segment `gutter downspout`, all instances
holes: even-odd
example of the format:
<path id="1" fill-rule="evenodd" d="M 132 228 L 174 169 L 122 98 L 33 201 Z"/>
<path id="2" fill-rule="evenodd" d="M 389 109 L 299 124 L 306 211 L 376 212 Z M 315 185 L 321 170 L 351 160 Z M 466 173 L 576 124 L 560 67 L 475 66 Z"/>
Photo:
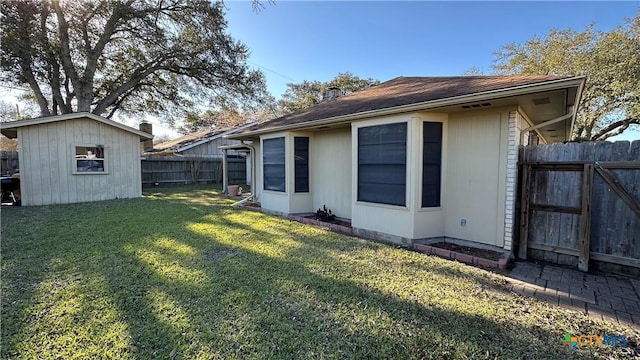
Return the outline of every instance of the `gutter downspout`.
<path id="1" fill-rule="evenodd" d="M 252 193 L 250 196 L 232 204 L 230 205 L 233 206 L 238 206 L 243 204 L 249 201 L 249 200 L 254 198 L 255 194 Z"/>
<path id="2" fill-rule="evenodd" d="M 528 133 L 529 131 L 538 129 L 567 119 L 575 116 L 578 107 L 574 105 L 572 110 L 573 111 L 569 113 L 561 116 L 557 118 L 552 119 L 533 126 L 531 126 L 520 131 L 519 140 L 519 145 L 523 145 L 523 140 L 524 134 Z"/>
<path id="3" fill-rule="evenodd" d="M 256 199 L 256 173 L 255 162 L 256 164 L 255 148 L 253 145 L 249 144 L 242 140 L 242 144 L 246 146 L 250 149 L 251 161 L 251 185 L 252 191 L 250 196 L 235 203 L 230 206 L 237 206 L 243 204 L 251 199 Z"/>
<path id="4" fill-rule="evenodd" d="M 223 194 L 228 194 L 228 176 L 227 155 L 227 149 L 223 149 L 223 180 Z"/>

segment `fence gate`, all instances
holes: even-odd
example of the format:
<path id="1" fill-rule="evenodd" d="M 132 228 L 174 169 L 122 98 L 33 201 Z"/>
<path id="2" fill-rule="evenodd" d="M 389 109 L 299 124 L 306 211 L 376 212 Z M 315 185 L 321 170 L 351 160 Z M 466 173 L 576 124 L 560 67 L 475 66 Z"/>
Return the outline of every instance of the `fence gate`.
<path id="1" fill-rule="evenodd" d="M 522 259 L 530 258 L 557 263 L 577 266 L 581 271 L 587 271 L 591 260 L 597 262 L 603 270 L 640 274 L 640 141 L 630 142 L 575 143 L 546 145 L 525 147 L 521 154 L 520 232 L 519 236 L 518 257 Z"/>

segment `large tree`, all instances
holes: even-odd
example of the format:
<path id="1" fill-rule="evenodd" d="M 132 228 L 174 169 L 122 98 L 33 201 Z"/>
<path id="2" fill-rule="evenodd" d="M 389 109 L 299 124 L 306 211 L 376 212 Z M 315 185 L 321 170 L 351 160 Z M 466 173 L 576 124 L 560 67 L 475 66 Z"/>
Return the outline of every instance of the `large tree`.
<path id="1" fill-rule="evenodd" d="M 298 84 L 292 83 L 287 84 L 287 89 L 279 102 L 280 109 L 285 112 L 291 112 L 303 109 L 317 104 L 323 101 L 324 96 L 328 89 L 332 88 L 338 88 L 345 94 L 360 90 L 379 83 L 379 81 L 371 78 L 364 79 L 347 72 L 345 73 L 339 73 L 336 77 L 331 80 L 326 82 L 314 81 L 304 81 Z"/>
<path id="2" fill-rule="evenodd" d="M 640 124 L 640 13 L 624 25 L 607 32 L 596 31 L 592 25 L 581 32 L 570 30 L 553 30 L 543 37 L 535 37 L 521 44 L 512 43 L 505 46 L 496 54 L 494 70 L 502 74 L 538 74 L 587 76 L 587 81 L 583 93 L 574 136 L 579 139 L 600 140 L 619 134 L 633 124 Z"/>
<path id="3" fill-rule="evenodd" d="M 1 37 L 1 76 L 3 81 L 19 84 L 28 84 L 43 116 L 64 113 L 87 111 L 110 117 L 117 112 L 139 113 L 144 111 L 170 120 L 199 104 L 209 107 L 248 104 L 266 93 L 262 72 L 250 70 L 246 64 L 248 48 L 227 34 L 223 3 L 205 0 L 123 0 L 117 1 L 1 0 L 2 23 L 0 27 Z"/>

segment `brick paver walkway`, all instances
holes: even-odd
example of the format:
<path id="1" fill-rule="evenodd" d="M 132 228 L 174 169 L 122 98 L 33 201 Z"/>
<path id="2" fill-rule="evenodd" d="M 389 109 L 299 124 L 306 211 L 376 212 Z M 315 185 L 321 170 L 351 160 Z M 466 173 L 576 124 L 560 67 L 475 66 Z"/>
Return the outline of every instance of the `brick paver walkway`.
<path id="1" fill-rule="evenodd" d="M 539 264 L 528 262 L 516 262 L 514 268 L 508 273 L 507 278 L 513 291 L 529 296 L 533 296 L 549 303 L 584 313 L 591 317 L 602 319 L 640 329 L 640 280 L 610 276 L 590 274 L 571 269 L 545 264 Z"/>

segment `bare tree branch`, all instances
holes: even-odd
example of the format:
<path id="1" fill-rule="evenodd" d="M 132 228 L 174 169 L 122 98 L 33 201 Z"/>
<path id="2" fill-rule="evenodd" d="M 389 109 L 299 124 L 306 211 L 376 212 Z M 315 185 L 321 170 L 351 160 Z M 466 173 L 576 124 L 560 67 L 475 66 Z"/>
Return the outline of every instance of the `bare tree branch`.
<path id="1" fill-rule="evenodd" d="M 621 134 L 625 130 L 632 124 L 640 124 L 640 118 L 626 118 L 626 119 L 614 122 L 610 124 L 593 135 L 592 140 L 604 140 L 610 137 L 615 136 Z"/>

